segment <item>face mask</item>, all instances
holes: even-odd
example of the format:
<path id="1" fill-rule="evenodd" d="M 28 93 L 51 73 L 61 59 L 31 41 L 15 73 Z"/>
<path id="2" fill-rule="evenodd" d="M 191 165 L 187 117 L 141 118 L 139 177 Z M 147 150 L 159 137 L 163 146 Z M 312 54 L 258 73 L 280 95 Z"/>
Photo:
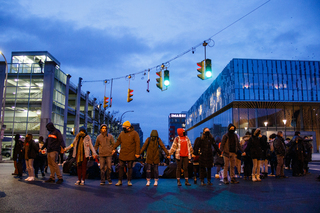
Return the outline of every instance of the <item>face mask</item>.
<path id="1" fill-rule="evenodd" d="M 229 130 L 230 135 L 231 134 L 234 134 L 235 132 L 235 130 Z"/>
<path id="2" fill-rule="evenodd" d="M 186 132 L 183 132 L 183 136 L 186 136 Z"/>
<path id="3" fill-rule="evenodd" d="M 128 132 L 126 127 L 124 127 L 123 130 L 126 134 Z"/>
<path id="4" fill-rule="evenodd" d="M 208 131 L 203 134 L 207 137 L 209 137 L 210 133 L 210 131 L 209 133 Z"/>

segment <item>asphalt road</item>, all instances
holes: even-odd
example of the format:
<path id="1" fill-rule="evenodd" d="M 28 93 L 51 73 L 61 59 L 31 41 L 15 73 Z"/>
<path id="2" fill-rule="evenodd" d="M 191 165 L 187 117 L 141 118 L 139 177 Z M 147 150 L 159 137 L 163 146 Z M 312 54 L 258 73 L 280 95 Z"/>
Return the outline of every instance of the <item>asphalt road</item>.
<path id="1" fill-rule="evenodd" d="M 13 163 L 0 163 L 0 212 L 111 212 L 214 212 L 301 212 L 305 213 L 314 212 L 320 212 L 320 183 L 317 179 L 320 173 L 320 162 L 314 162 L 311 166 L 311 174 L 301 177 L 290 177 L 290 171 L 286 171 L 287 179 L 277 179 L 270 177 L 259 182 L 255 182 L 239 179 L 240 184 L 233 184 L 225 185 L 217 179 L 213 179 L 213 186 L 202 186 L 193 184 L 189 187 L 184 185 L 177 187 L 175 179 L 160 179 L 157 187 L 152 186 L 148 187 L 145 186 L 146 182 L 144 179 L 137 179 L 133 180 L 133 186 L 128 187 L 125 180 L 123 185 L 119 187 L 114 186 L 117 180 L 113 180 L 113 185 L 109 185 L 99 186 L 100 180 L 86 180 L 86 186 L 76 186 L 74 184 L 78 177 L 64 174 L 64 183 L 60 185 L 53 183 L 44 183 L 42 179 L 38 179 L 32 183 L 22 180 L 15 178 L 10 174 L 13 172 Z M 215 166 L 212 173 L 214 174 L 215 170 Z M 46 178 L 50 177 L 47 173 Z"/>

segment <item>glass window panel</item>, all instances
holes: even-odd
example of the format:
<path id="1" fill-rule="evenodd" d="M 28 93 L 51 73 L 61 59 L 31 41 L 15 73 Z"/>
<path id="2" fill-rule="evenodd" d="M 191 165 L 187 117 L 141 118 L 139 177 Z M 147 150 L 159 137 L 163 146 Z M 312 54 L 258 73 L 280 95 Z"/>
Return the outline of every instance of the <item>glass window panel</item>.
<path id="1" fill-rule="evenodd" d="M 284 123 L 283 120 L 285 119 L 284 114 L 284 109 L 282 108 L 277 108 L 275 109 L 276 113 L 275 111 L 276 121 L 277 127 L 284 127 Z"/>
<path id="2" fill-rule="evenodd" d="M 312 131 L 312 111 L 313 111 L 312 107 L 308 106 L 303 106 L 303 123 L 304 131 Z"/>
<path id="3" fill-rule="evenodd" d="M 268 122 L 267 111 L 265 108 L 258 108 L 257 111 L 258 127 L 265 127 L 265 124 L 263 123 Z"/>
<path id="4" fill-rule="evenodd" d="M 249 125 L 248 127 L 251 128 L 255 128 L 256 126 L 256 119 L 255 121 L 256 117 L 255 113 L 255 108 L 249 108 L 248 111 L 249 123 L 248 121 Z"/>
<path id="5" fill-rule="evenodd" d="M 301 119 L 300 113 L 302 113 L 300 109 L 300 106 L 294 106 L 292 120 L 292 124 L 296 124 L 291 126 L 295 127 L 295 131 L 300 131 L 301 129 L 301 121 L 300 117 Z"/>
<path id="6" fill-rule="evenodd" d="M 276 127 L 276 110 L 273 108 L 268 108 L 267 111 L 268 123 L 268 127 Z"/>

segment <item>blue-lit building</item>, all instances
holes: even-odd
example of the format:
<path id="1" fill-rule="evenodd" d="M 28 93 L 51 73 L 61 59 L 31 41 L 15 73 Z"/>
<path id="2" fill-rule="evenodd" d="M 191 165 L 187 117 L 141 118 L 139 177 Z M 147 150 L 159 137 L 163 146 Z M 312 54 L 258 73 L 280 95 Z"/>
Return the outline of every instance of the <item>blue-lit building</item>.
<path id="1" fill-rule="evenodd" d="M 174 140 L 174 138 L 178 136 L 177 133 L 177 129 L 180 128 L 185 128 L 186 118 L 186 112 L 183 112 L 179 113 L 170 113 L 169 117 L 168 118 L 169 136 L 168 134 L 168 145 L 170 145 L 171 146 Z"/>
<path id="2" fill-rule="evenodd" d="M 320 104 L 320 61 L 271 60 L 257 59 L 232 59 L 219 75 L 188 111 L 186 121 L 186 127 L 189 137 L 193 141 L 199 136 L 204 127 L 208 127 L 216 137 L 220 137 L 227 132 L 227 127 L 229 123 L 233 123 L 237 129 L 237 133 L 241 138 L 248 131 L 254 128 L 261 128 L 264 134 L 268 136 L 280 130 L 284 132 L 285 136 L 291 138 L 295 131 L 300 131 L 302 136 L 307 136 L 313 139 L 313 145 L 314 151 L 319 150 L 320 140 L 319 128 Z"/>

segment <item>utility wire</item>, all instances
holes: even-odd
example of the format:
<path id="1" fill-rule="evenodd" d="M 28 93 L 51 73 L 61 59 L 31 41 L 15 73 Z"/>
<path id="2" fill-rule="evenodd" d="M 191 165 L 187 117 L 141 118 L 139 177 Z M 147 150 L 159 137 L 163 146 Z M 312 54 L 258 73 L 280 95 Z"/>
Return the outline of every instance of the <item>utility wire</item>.
<path id="1" fill-rule="evenodd" d="M 203 44 L 203 42 L 195 46 L 180 54 L 171 59 L 166 62 L 156 66 L 146 69 L 142 71 L 130 74 L 129 75 L 133 75 L 137 74 L 146 73 L 149 69 L 149 71 L 157 68 L 164 64 L 168 64 L 173 61 L 177 59 L 190 52 L 190 51 L 194 51 L 195 49 Z M 209 41 L 215 36 L 219 34 L 230 27 L 238 22 L 252 13 L 259 9 L 263 6 L 271 1 L 272 0 L 268 0 L 254 9 L 249 12 L 235 21 L 230 24 L 213 35 L 206 40 L 204 41 Z M 108 80 L 116 80 L 124 78 L 126 78 L 128 75 L 125 76 L 123 76 L 115 78 L 101 80 L 83 81 L 83 83 L 88 82 L 102 82 Z"/>

